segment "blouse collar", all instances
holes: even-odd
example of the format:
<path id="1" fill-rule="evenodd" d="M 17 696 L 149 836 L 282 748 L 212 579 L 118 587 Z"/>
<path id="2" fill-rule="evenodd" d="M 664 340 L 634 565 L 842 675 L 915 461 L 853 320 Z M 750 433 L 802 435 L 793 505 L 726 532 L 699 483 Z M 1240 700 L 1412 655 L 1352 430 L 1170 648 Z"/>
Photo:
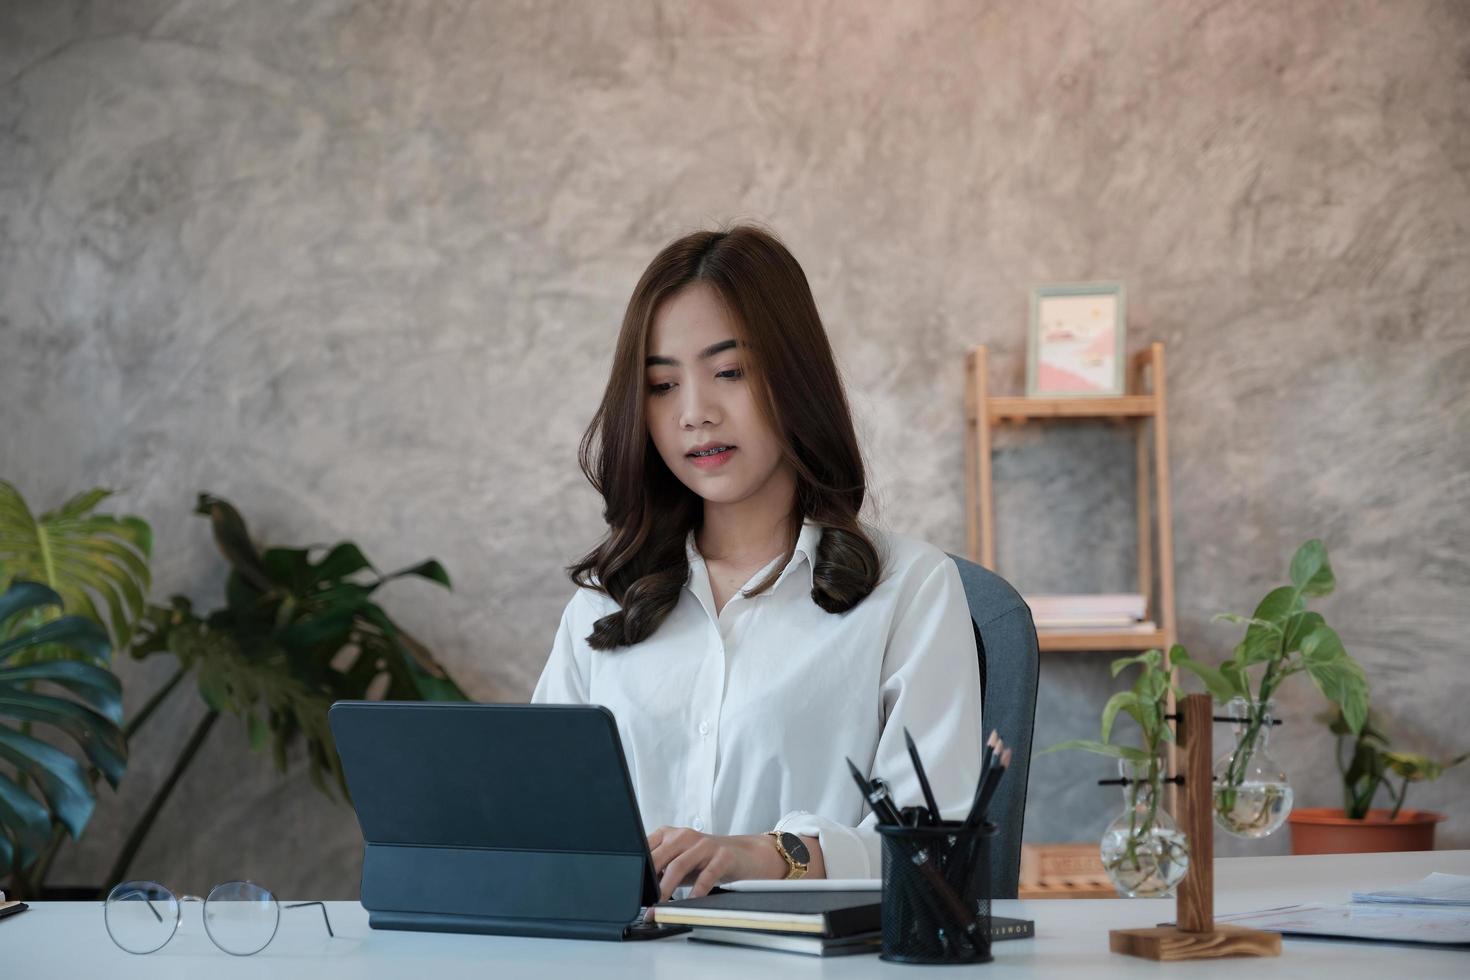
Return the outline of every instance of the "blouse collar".
<path id="1" fill-rule="evenodd" d="M 798 565 L 799 559 L 805 558 L 808 577 L 808 588 L 814 587 L 814 566 L 817 559 L 817 550 L 822 534 L 822 526 L 809 520 L 804 520 L 795 545 L 791 560 L 778 577 L 776 584 L 779 585 Z M 690 564 L 705 562 L 695 544 L 695 531 L 690 531 L 686 538 L 686 555 Z"/>

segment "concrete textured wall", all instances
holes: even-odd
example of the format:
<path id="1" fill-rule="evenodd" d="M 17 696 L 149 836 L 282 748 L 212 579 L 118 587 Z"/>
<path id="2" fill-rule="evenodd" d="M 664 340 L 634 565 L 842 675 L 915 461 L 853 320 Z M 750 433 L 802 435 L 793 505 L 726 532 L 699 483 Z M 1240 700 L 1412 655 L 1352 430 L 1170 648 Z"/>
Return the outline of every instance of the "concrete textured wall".
<path id="1" fill-rule="evenodd" d="M 355 540 L 388 568 L 434 554 L 452 570 L 454 593 L 407 583 L 387 593 L 388 608 L 433 646 L 475 697 L 516 701 L 529 695 L 570 588 L 560 569 L 598 536 L 600 506 L 574 466 L 575 443 L 599 395 L 621 310 L 642 267 L 673 236 L 733 218 L 768 221 L 804 264 L 854 396 L 880 522 L 957 552 L 964 548 L 963 351 L 989 344 L 996 387 L 1020 390 L 1030 285 L 1110 277 L 1128 283 L 1130 345 L 1168 344 L 1180 633 L 1198 656 L 1223 655 L 1237 635 L 1210 614 L 1247 608 L 1281 577 L 1294 546 L 1314 534 L 1327 540 L 1342 586 L 1322 607 L 1371 675 L 1377 706 L 1405 746 L 1440 753 L 1470 748 L 1470 116 L 1470 7 L 1460 1 L 743 3 L 79 2 L 9 0 L 0 10 L 0 467 L 40 509 L 92 484 L 117 487 L 116 509 L 145 515 L 157 531 L 156 597 L 183 590 L 207 607 L 218 601 L 222 568 L 192 501 L 201 488 L 230 497 L 270 543 Z M 355 897 L 360 843 L 352 813 L 314 794 L 299 767 L 280 780 L 233 723 L 219 726 L 132 870 L 194 890 L 229 877 L 253 877 L 290 896 Z M 1125 588 L 1134 566 L 1130 453 L 1121 430 L 1025 427 L 996 449 L 1003 572 L 1027 588 Z M 96 882 L 203 706 L 190 691 L 137 740 L 127 780 L 61 862 L 52 882 Z M 1099 759 L 1051 756 L 1034 764 L 1030 839 L 1097 836 L 1117 804 Z M 1046 657 L 1037 744 L 1091 732 L 1107 691 L 1106 654 Z M 1310 721 L 1321 700 L 1302 678 L 1284 691 L 1280 751 L 1303 804 L 1337 804 L 1329 738 Z M 1415 804 L 1449 811 L 1441 846 L 1470 847 L 1470 765 L 1412 796 Z M 145 700 L 165 665 L 122 663 L 129 705 Z M 1255 845 L 1220 844 L 1225 854 L 1283 851 L 1285 834 Z"/>

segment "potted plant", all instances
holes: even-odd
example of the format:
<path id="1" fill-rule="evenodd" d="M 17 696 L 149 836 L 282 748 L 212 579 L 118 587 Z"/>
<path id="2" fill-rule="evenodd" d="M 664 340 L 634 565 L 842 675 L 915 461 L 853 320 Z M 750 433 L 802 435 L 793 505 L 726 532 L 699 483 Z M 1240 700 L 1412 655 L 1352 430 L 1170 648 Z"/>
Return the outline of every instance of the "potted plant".
<path id="1" fill-rule="evenodd" d="M 1435 825 L 1446 818 L 1441 813 L 1403 808 L 1410 783 L 1437 779 L 1445 771 L 1470 757 L 1468 752 L 1441 763 L 1424 755 L 1394 751 L 1372 713 L 1360 731 L 1354 733 L 1338 710 L 1332 710 L 1319 717 L 1337 737 L 1336 760 L 1343 784 L 1344 804 L 1342 808 L 1298 808 L 1289 816 L 1293 854 L 1352 853 L 1433 850 Z M 1386 791 L 1392 808 L 1379 808 L 1371 806 L 1380 790 Z M 1400 778 L 1396 792 L 1393 776 Z"/>
<path id="2" fill-rule="evenodd" d="M 80 837 L 95 808 L 94 782 L 99 774 L 116 789 L 126 767 L 127 752 L 120 726 L 122 714 L 121 687 L 115 675 L 96 662 L 107 662 L 112 650 L 107 634 L 97 623 L 77 615 L 54 615 L 63 605 L 60 594 L 42 584 L 18 580 L 0 595 L 0 753 L 0 876 L 8 875 L 10 898 L 36 898 L 63 836 Z M 91 771 L 54 743 L 35 736 L 50 728 L 78 746 Z M 28 621 L 39 615 L 51 617 L 38 625 Z M 44 650 L 46 659 L 34 659 Z"/>
<path id="3" fill-rule="evenodd" d="M 433 559 L 385 575 L 378 572 L 355 544 L 257 549 L 239 512 L 224 499 L 202 492 L 194 512 L 210 520 L 214 538 L 231 569 L 225 586 L 224 607 L 204 615 L 196 613 L 188 597 L 174 596 L 168 606 L 150 606 L 133 640 L 133 657 L 172 656 L 178 668 L 130 722 L 132 730 L 142 725 L 188 674 L 192 674 L 207 709 L 126 840 L 108 876 L 107 885 L 122 880 L 159 813 L 219 718 L 226 714 L 242 722 L 253 750 L 270 743 L 278 770 L 285 771 L 289 746 L 304 743 L 310 777 L 315 787 L 331 798 L 346 797 L 346 785 L 326 715 L 333 702 L 341 699 L 466 700 L 466 696 L 423 645 L 389 617 L 375 599 L 376 590 L 392 580 L 412 575 L 450 588 L 447 571 Z"/>
<path id="4" fill-rule="evenodd" d="M 1290 561 L 1289 584 L 1274 589 L 1263 598 L 1251 616 L 1220 614 L 1215 619 L 1246 624 L 1246 633 L 1229 658 L 1217 668 L 1196 661 L 1177 645 L 1171 650 L 1171 662 L 1197 675 L 1215 700 L 1225 705 L 1235 723 L 1234 746 L 1218 760 L 1215 769 L 1214 807 L 1216 823 L 1228 832 L 1246 838 L 1265 837 L 1280 828 L 1292 807 L 1292 791 L 1286 775 L 1270 756 L 1267 741 L 1275 720 L 1273 696 L 1285 681 L 1299 672 L 1307 674 L 1330 703 L 1339 707 L 1347 730 L 1361 732 L 1367 716 L 1368 685 L 1361 667 L 1348 655 L 1337 633 L 1327 625 L 1321 613 L 1306 610 L 1306 599 L 1331 594 L 1336 584 L 1324 544 L 1314 538 L 1301 546 Z M 1253 689 L 1251 671 L 1258 671 Z"/>
<path id="5" fill-rule="evenodd" d="M 1119 893 L 1126 897 L 1157 897 L 1171 895 L 1189 868 L 1187 839 L 1161 805 L 1165 748 L 1175 737 L 1166 717 L 1170 694 L 1178 694 L 1163 663 L 1163 652 L 1156 649 L 1114 660 L 1110 666 L 1113 678 L 1132 665 L 1140 668 L 1132 689 L 1115 693 L 1105 705 L 1101 720 L 1101 741 L 1071 740 L 1050 746 L 1041 753 L 1077 749 L 1118 759 L 1119 779 L 1104 781 L 1123 786 L 1124 809 L 1105 831 L 1099 847 L 1103 866 Z M 1113 744 L 1110 739 L 1120 711 L 1132 717 L 1139 727 L 1141 747 Z"/>
<path id="6" fill-rule="evenodd" d="M 72 898 L 95 890 L 44 887 L 47 876 L 64 841 L 78 837 L 91 816 L 98 777 L 116 787 L 127 761 L 126 729 L 121 727 L 120 685 L 110 669 L 112 652 L 126 646 L 143 611 L 150 583 L 151 529 L 141 518 L 94 513 L 112 491 L 97 488 L 75 495 L 58 508 L 35 517 L 15 486 L 0 480 L 0 590 L 6 599 L 0 619 L 0 702 L 0 717 L 16 720 L 15 728 L 0 724 L 0 781 L 0 798 L 0 882 L 8 872 L 10 892 L 30 898 Z M 32 738 L 50 729 L 59 730 L 77 742 L 90 764 L 79 770 L 71 757 Z"/>

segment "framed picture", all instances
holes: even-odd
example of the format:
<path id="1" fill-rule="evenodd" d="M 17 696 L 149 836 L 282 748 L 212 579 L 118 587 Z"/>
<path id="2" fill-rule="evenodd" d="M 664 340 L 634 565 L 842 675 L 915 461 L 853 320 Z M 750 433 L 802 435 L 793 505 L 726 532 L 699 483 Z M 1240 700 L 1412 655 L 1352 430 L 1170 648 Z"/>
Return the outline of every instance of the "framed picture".
<path id="1" fill-rule="evenodd" d="M 1125 296 L 1122 282 L 1039 285 L 1032 292 L 1029 332 L 1029 354 L 1027 366 L 1027 395 L 1034 397 L 1104 397 L 1124 394 L 1125 332 Z"/>

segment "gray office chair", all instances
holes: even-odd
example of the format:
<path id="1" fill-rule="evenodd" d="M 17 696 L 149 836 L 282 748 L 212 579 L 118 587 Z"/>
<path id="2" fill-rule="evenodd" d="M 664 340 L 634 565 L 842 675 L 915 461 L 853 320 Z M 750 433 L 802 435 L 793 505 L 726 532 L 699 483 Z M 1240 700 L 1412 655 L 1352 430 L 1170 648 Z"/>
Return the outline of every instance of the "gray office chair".
<path id="1" fill-rule="evenodd" d="M 976 733 L 983 740 L 993 728 L 1013 751 L 1010 767 L 991 802 L 990 814 L 998 829 L 991 851 L 991 898 L 1016 898 L 1020 871 L 1020 856 L 1039 672 L 1039 651 L 1031 611 L 1016 590 L 997 574 L 965 559 L 950 554 L 957 565 L 975 629 L 982 693 L 984 734 Z"/>

